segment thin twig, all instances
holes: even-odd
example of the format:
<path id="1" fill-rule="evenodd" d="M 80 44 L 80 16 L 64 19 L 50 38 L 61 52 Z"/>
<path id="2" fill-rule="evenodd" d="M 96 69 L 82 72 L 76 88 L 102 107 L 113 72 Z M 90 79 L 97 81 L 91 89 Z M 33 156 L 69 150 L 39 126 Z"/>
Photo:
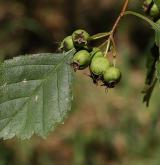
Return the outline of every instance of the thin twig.
<path id="1" fill-rule="evenodd" d="M 123 7 L 118 17 L 115 22 L 111 31 L 110 30 L 110 34 L 107 40 L 107 43 L 113 42 L 112 43 L 115 49 L 114 35 L 116 31 L 118 25 L 121 19 L 125 14 L 125 12 L 128 6 L 129 0 L 125 0 Z M 109 52 L 106 52 L 105 55 L 106 57 L 106 54 Z M 105 49 L 108 50 L 108 49 L 109 48 Z M 108 48 L 108 43 L 107 46 Z"/>
<path id="2" fill-rule="evenodd" d="M 123 17 L 128 6 L 129 0 L 125 0 L 125 2 L 121 11 L 120 14 L 115 22 L 115 23 L 111 31 L 110 36 L 111 37 L 112 36 L 113 37 L 115 33 L 117 27 L 122 17 Z"/>

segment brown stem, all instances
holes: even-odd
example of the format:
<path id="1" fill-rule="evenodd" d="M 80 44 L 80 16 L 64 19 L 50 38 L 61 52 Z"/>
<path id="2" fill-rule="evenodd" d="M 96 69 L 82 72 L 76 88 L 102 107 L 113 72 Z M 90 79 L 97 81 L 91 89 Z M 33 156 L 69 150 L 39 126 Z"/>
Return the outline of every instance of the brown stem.
<path id="1" fill-rule="evenodd" d="M 107 56 L 108 51 L 110 44 L 111 41 L 114 47 L 114 50 L 116 50 L 116 48 L 114 40 L 114 35 L 116 31 L 118 25 L 121 19 L 125 14 L 125 12 L 128 6 L 129 0 L 125 0 L 123 7 L 118 17 L 115 22 L 111 31 L 110 30 L 110 34 L 106 42 L 105 41 L 105 45 L 107 42 L 106 52 L 105 50 L 105 55 L 103 56 Z M 112 56 L 115 58 L 116 58 L 116 55 Z"/>
<path id="2" fill-rule="evenodd" d="M 125 0 L 125 2 L 121 11 L 120 14 L 115 22 L 115 23 L 111 31 L 110 37 L 108 38 L 112 38 L 114 35 L 117 27 L 122 17 L 123 17 L 126 10 L 128 6 L 129 0 Z"/>

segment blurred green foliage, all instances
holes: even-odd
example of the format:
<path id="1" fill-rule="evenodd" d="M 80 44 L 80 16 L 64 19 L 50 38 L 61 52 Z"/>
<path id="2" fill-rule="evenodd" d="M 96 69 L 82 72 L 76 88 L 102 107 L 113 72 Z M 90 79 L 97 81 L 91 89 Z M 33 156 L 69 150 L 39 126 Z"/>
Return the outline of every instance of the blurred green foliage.
<path id="1" fill-rule="evenodd" d="M 159 155 L 160 147 L 160 116 L 159 87 L 157 86 L 153 94 L 150 107 L 146 109 L 145 105 L 142 104 L 142 99 L 141 90 L 145 80 L 145 61 L 149 45 L 152 40 L 153 34 L 152 30 L 144 23 L 132 17 L 132 19 L 127 16 L 122 22 L 117 32 L 116 38 L 119 54 L 117 61 L 117 65 L 121 68 L 123 74 L 122 81 L 118 87 L 109 91 L 106 95 L 104 88 L 93 85 L 91 80 L 82 73 L 75 73 L 75 93 L 73 105 L 73 110 L 68 117 L 64 125 L 59 126 L 54 133 L 45 140 L 35 137 L 28 141 L 21 141 L 17 139 L 9 140 L 0 142 L 0 165 L 86 165 L 147 165 L 160 165 L 160 159 Z M 6 0 L 0 0 L 0 55 L 1 59 L 11 58 L 20 54 L 50 52 L 56 51 L 58 46 L 59 41 L 69 34 L 76 28 L 83 28 L 87 30 L 92 34 L 109 30 L 119 12 L 123 1 L 111 0 L 88 0 L 84 1 L 70 0 L 67 1 L 63 0 L 20 0 L 22 1 L 14 0 L 10 1 Z M 131 1 L 130 8 L 141 12 L 141 7 L 142 1 Z"/>

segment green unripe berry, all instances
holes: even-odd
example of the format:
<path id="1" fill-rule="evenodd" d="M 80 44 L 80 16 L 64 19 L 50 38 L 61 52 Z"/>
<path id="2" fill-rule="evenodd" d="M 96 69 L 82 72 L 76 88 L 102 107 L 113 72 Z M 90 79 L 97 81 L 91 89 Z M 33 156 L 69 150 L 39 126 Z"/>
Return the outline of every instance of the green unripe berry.
<path id="1" fill-rule="evenodd" d="M 98 57 L 104 57 L 102 52 L 97 52 L 97 54 L 96 52 L 92 58 L 93 59 L 97 58 Z"/>
<path id="2" fill-rule="evenodd" d="M 152 3 L 152 0 L 145 0 L 144 3 L 144 4 L 149 5 Z"/>
<path id="3" fill-rule="evenodd" d="M 102 51 L 98 48 L 96 47 L 94 47 L 90 53 L 91 57 L 93 58 L 93 56 L 97 53 Z"/>
<path id="4" fill-rule="evenodd" d="M 106 86 L 111 87 L 113 87 L 120 81 L 121 77 L 121 73 L 119 69 L 115 67 L 109 67 L 103 74 L 103 80 Z"/>
<path id="5" fill-rule="evenodd" d="M 100 48 L 96 47 L 93 47 L 93 50 L 91 51 L 96 52 L 101 51 Z"/>
<path id="6" fill-rule="evenodd" d="M 150 15 L 155 18 L 159 16 L 158 15 L 160 14 L 160 12 L 156 4 L 155 3 L 151 9 L 150 14 Z"/>
<path id="7" fill-rule="evenodd" d="M 73 64 L 72 64 L 75 70 L 80 70 L 84 69 L 89 66 L 91 59 L 89 52 L 85 50 L 82 50 L 78 52 L 74 55 L 73 60 Z"/>
<path id="8" fill-rule="evenodd" d="M 74 48 L 73 39 L 72 41 L 72 36 L 68 36 L 65 38 L 64 39 L 61 44 L 60 49 L 66 51 L 68 51 Z"/>
<path id="9" fill-rule="evenodd" d="M 103 57 L 103 53 L 102 52 L 99 48 L 95 47 L 95 49 L 94 47 L 91 53 L 90 53 L 92 58 L 101 57 Z"/>
<path id="10" fill-rule="evenodd" d="M 95 47 L 93 48 L 91 53 L 93 53 L 93 54 L 98 52 L 101 51 L 98 47 Z"/>
<path id="11" fill-rule="evenodd" d="M 91 62 L 90 68 L 91 72 L 95 75 L 101 75 L 109 68 L 110 64 L 108 60 L 104 57 L 96 57 L 98 58 L 93 58 Z"/>
<path id="12" fill-rule="evenodd" d="M 154 3 L 153 4 L 149 12 L 149 15 L 154 18 L 158 17 L 160 14 L 160 12 L 157 5 Z M 144 3 L 144 10 L 147 11 L 147 10 L 153 1 L 151 0 L 145 0 Z"/>
<path id="13" fill-rule="evenodd" d="M 87 45 L 90 38 L 90 35 L 84 30 L 79 29 L 75 31 L 74 31 L 72 35 L 72 39 L 75 46 L 83 48 L 83 47 Z"/>

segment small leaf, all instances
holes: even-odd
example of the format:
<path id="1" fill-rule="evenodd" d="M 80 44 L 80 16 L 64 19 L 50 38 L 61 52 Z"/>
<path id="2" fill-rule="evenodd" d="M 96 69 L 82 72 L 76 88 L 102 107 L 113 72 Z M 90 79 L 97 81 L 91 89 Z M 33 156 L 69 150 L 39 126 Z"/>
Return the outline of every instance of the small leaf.
<path id="1" fill-rule="evenodd" d="M 63 122 L 64 119 L 67 113 L 71 108 L 72 92 L 72 69 L 69 64 L 74 52 L 73 50 L 69 52 L 64 54 L 39 54 L 26 56 L 22 56 L 14 58 L 10 60 L 5 61 L 0 67 L 0 138 L 8 139 L 17 136 L 23 139 L 31 137 L 34 133 L 43 137 L 46 137 L 50 131 L 54 129 L 57 124 Z"/>
<path id="2" fill-rule="evenodd" d="M 99 33 L 94 35 L 90 37 L 90 40 L 95 40 L 99 39 L 104 38 L 110 35 L 110 33 L 109 32 L 105 32 L 103 33 Z"/>
<path id="3" fill-rule="evenodd" d="M 152 95 L 153 90 L 157 82 L 157 79 L 154 79 L 153 83 L 150 85 L 146 85 L 143 91 L 141 92 L 145 94 L 143 100 L 144 104 L 145 102 L 147 107 L 148 107 L 150 102 L 150 99 Z"/>
<path id="4" fill-rule="evenodd" d="M 151 50 L 151 54 L 150 52 L 147 57 L 147 61 L 146 65 L 147 71 L 145 84 L 147 85 L 151 85 L 153 81 L 155 75 L 156 67 L 155 68 L 156 64 L 156 63 L 159 57 L 159 53 L 158 52 L 159 50 L 157 46 L 155 45 L 154 45 Z"/>
<path id="5" fill-rule="evenodd" d="M 147 69 L 146 78 L 145 85 L 143 89 L 142 93 L 144 93 L 143 103 L 144 102 L 146 102 L 146 105 L 149 106 L 149 102 L 152 94 L 152 92 L 154 88 L 156 81 L 155 72 L 156 74 L 156 63 L 159 57 L 159 50 L 157 46 L 155 45 L 154 45 L 151 50 L 151 53 L 148 54 L 147 59 L 146 67 Z"/>

